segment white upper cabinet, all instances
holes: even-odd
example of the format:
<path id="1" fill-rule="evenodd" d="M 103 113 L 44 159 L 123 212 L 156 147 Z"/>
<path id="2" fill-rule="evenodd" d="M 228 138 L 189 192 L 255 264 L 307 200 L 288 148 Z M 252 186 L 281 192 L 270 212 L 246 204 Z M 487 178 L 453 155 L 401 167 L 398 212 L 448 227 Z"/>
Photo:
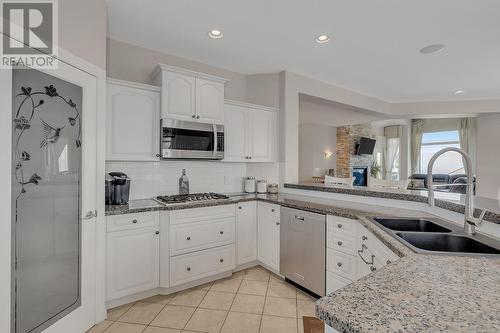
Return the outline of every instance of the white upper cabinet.
<path id="1" fill-rule="evenodd" d="M 248 131 L 247 127 L 248 122 L 247 117 L 248 115 L 247 108 L 230 104 L 226 104 L 225 109 L 225 144 L 224 161 L 247 161 L 247 157 L 249 156 L 248 145 Z"/>
<path id="2" fill-rule="evenodd" d="M 225 156 L 224 161 L 231 162 L 273 162 L 276 143 L 276 122 L 277 110 L 273 108 L 226 100 L 225 105 Z"/>
<path id="3" fill-rule="evenodd" d="M 107 85 L 106 132 L 106 160 L 155 161 L 159 159 L 160 109 L 160 90 L 158 87 L 111 79 L 108 79 Z"/>
<path id="4" fill-rule="evenodd" d="M 218 123 L 222 124 L 224 120 L 224 84 L 222 83 L 199 78 L 196 78 L 196 116 L 197 120 L 207 123 Z"/>
<path id="5" fill-rule="evenodd" d="M 170 72 L 164 72 L 164 79 L 162 83 L 162 110 L 161 114 L 162 118 L 173 118 L 183 120 L 192 121 L 195 114 L 195 99 L 196 81 L 194 77 L 186 75 Z"/>
<path id="6" fill-rule="evenodd" d="M 225 79 L 210 75 L 167 65 L 159 64 L 152 75 L 153 79 L 156 84 L 161 86 L 161 117 L 164 118 L 188 121 L 195 121 L 214 124 L 223 124 L 224 120 L 224 89 Z"/>

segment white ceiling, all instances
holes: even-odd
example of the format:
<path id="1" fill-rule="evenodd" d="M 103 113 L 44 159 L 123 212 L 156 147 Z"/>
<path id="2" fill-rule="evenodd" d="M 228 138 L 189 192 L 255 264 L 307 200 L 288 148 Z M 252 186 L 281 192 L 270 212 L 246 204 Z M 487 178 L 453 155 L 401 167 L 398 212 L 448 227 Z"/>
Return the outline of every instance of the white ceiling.
<path id="1" fill-rule="evenodd" d="M 106 0 L 108 7 L 108 37 L 245 74 L 276 72 L 287 70 L 392 102 L 492 99 L 500 98 L 500 0 L 406 0 L 215 0 Z M 434 42 L 446 44 L 445 50 L 431 55 L 420 55 L 419 49 Z M 207 31 L 216 28 L 223 31 L 225 37 L 216 41 L 207 37 Z M 314 38 L 323 32 L 333 37 L 330 43 L 321 45 L 314 42 Z M 465 94 L 455 96 L 452 91 L 463 89 Z"/>

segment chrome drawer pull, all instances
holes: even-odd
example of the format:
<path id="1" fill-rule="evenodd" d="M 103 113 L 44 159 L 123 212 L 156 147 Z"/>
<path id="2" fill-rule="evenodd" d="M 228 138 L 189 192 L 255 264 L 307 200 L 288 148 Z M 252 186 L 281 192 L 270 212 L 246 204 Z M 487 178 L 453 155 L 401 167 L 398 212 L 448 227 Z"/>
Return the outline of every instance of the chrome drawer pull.
<path id="1" fill-rule="evenodd" d="M 342 246 L 343 242 L 342 244 L 342 241 L 338 241 L 337 245 L 338 244 L 340 246 Z"/>
<path id="2" fill-rule="evenodd" d="M 376 267 L 374 266 L 370 266 L 370 269 L 372 272 L 376 270 Z"/>
<path id="3" fill-rule="evenodd" d="M 362 240 L 366 240 L 369 238 L 367 236 L 363 235 L 362 238 Z"/>
<path id="4" fill-rule="evenodd" d="M 357 251 L 359 256 L 365 263 L 365 264 L 369 265 L 373 265 L 374 263 L 374 261 L 375 255 L 371 255 L 371 262 L 367 262 L 363 257 L 361 254 L 362 253 L 363 253 L 365 249 L 368 249 L 365 244 L 362 244 L 362 249 Z"/>
<path id="5" fill-rule="evenodd" d="M 225 233 L 222 231 L 219 232 L 221 236 L 222 235 Z"/>
<path id="6" fill-rule="evenodd" d="M 271 209 L 271 213 L 272 211 L 274 214 L 275 210 L 276 209 Z"/>
<path id="7" fill-rule="evenodd" d="M 240 206 L 237 208 L 241 210 L 242 208 L 242 206 Z"/>
<path id="8" fill-rule="evenodd" d="M 276 222 L 276 225 L 279 226 L 280 224 L 280 222 Z"/>
<path id="9" fill-rule="evenodd" d="M 342 228 L 342 224 L 339 223 L 337 226 L 339 227 L 337 228 Z"/>
<path id="10" fill-rule="evenodd" d="M 155 234 L 157 235 L 161 232 L 158 231 L 156 231 Z"/>
<path id="11" fill-rule="evenodd" d="M 189 235 L 186 239 L 189 241 L 190 239 L 191 241 L 191 237 Z"/>
<path id="12" fill-rule="evenodd" d="M 342 265 L 341 261 L 340 263 L 339 261 L 337 264 L 338 267 L 341 267 Z"/>
<path id="13" fill-rule="evenodd" d="M 222 262 L 223 264 L 224 260 L 222 258 L 219 260 L 221 264 Z"/>
<path id="14" fill-rule="evenodd" d="M 187 271 L 190 271 L 192 269 L 189 267 L 187 267 Z"/>
<path id="15" fill-rule="evenodd" d="M 138 222 L 137 219 L 133 219 L 132 222 L 133 224 L 134 222 L 134 224 Z"/>
<path id="16" fill-rule="evenodd" d="M 297 220 L 304 221 L 304 217 L 296 215 L 295 216 L 296 221 Z"/>

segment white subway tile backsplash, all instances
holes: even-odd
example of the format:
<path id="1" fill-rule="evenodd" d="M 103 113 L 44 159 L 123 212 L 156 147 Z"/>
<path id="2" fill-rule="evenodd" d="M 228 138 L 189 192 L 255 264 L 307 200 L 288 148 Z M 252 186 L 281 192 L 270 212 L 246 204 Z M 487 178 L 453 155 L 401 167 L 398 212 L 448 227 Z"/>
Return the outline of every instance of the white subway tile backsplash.
<path id="1" fill-rule="evenodd" d="M 219 192 L 223 193 L 234 192 L 241 192 L 242 188 L 243 180 L 247 173 L 247 167 L 245 163 L 226 163 L 215 161 L 164 161 L 160 162 L 106 162 L 106 172 L 119 171 L 126 173 L 131 179 L 131 186 L 130 199 L 138 199 L 149 198 L 161 195 L 167 195 L 178 194 L 178 180 L 181 175 L 182 169 L 185 169 L 190 182 L 190 192 Z"/>

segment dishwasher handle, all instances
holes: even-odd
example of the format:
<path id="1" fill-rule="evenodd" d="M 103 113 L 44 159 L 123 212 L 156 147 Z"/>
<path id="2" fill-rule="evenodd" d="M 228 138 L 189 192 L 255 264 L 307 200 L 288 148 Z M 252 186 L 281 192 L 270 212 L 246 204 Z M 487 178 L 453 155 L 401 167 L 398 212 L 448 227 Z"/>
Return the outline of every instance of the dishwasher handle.
<path id="1" fill-rule="evenodd" d="M 305 221 L 304 220 L 306 219 L 304 217 L 297 215 L 294 216 L 295 220 Z"/>

